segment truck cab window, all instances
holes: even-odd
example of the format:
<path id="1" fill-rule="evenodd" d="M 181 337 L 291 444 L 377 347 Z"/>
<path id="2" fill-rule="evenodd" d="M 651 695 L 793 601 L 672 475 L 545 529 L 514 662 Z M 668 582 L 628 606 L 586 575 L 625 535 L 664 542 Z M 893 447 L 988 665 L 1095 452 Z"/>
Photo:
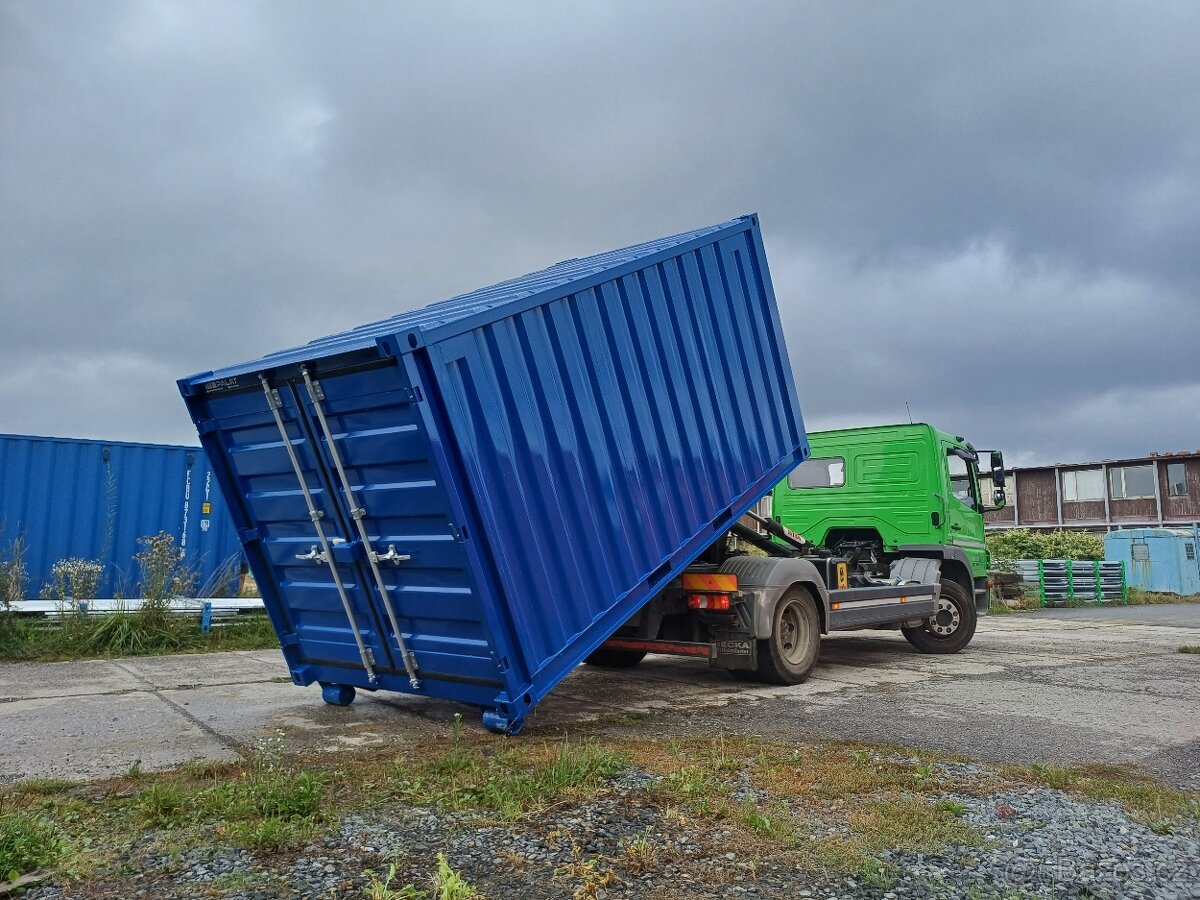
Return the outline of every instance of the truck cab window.
<path id="1" fill-rule="evenodd" d="M 830 457 L 826 458 L 811 458 L 792 471 L 788 478 L 788 487 L 795 489 L 841 487 L 845 484 L 845 461 L 843 457 Z"/>
<path id="2" fill-rule="evenodd" d="M 978 508 L 978 499 L 975 492 L 975 484 L 967 461 L 950 450 L 947 454 L 947 459 L 950 478 L 951 491 L 956 499 L 973 510 Z"/>

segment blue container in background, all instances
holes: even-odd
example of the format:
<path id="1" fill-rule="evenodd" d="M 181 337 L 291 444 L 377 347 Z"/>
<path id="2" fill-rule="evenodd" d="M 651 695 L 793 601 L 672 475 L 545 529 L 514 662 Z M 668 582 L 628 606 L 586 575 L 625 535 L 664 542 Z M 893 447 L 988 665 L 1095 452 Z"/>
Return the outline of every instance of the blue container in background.
<path id="1" fill-rule="evenodd" d="M 296 684 L 323 683 L 328 702 L 350 702 L 354 686 L 402 691 L 477 704 L 492 730 L 515 732 L 538 701 L 807 455 L 808 448 L 756 216 L 589 258 L 568 260 L 548 269 L 251 362 L 183 379 L 179 385 L 225 496 Z"/>
<path id="2" fill-rule="evenodd" d="M 1129 586 L 1148 591 L 1170 593 L 1185 596 L 1200 594 L 1200 527 L 1193 525 L 1191 529 L 1169 528 L 1143 528 L 1115 530 L 1105 535 L 1105 559 L 1125 561 Z"/>
<path id="3" fill-rule="evenodd" d="M 193 447 L 0 434 L 0 543 L 20 536 L 27 545 L 28 595 L 36 598 L 50 580 L 53 564 L 70 556 L 99 561 L 105 568 L 96 595 L 107 598 L 117 593 L 129 596 L 136 590 L 138 574 L 134 559 L 138 538 L 166 531 L 184 551 L 184 562 L 199 572 L 198 588 L 217 587 L 231 569 L 236 576 L 241 564 L 240 544 L 202 448 Z"/>

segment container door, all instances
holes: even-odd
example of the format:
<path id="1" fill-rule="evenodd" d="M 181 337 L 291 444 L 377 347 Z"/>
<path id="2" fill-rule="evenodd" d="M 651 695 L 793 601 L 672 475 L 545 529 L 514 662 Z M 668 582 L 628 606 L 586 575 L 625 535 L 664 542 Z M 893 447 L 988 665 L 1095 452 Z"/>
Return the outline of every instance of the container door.
<path id="1" fill-rule="evenodd" d="M 351 552 L 352 530 L 337 501 L 335 489 L 321 455 L 306 407 L 306 391 L 302 381 L 273 382 L 279 398 L 279 412 L 312 502 L 320 515 L 319 523 L 333 552 L 334 566 L 329 565 L 294 468 L 263 393 L 244 393 L 210 400 L 209 408 L 221 420 L 221 435 L 251 522 L 258 532 L 269 573 L 255 572 L 269 583 L 262 586 L 265 600 L 275 594 L 275 612 L 285 620 L 283 640 L 304 662 L 365 670 L 354 631 L 356 627 L 378 670 L 394 666 L 379 614 Z M 348 615 L 335 579 L 334 568 L 351 608 Z"/>
<path id="2" fill-rule="evenodd" d="M 362 602 L 370 604 L 391 649 L 397 675 L 406 675 L 400 645 L 410 651 L 419 680 L 453 682 L 453 690 L 443 685 L 437 693 L 485 703 L 502 687 L 498 664 L 492 652 L 464 544 L 466 536 L 455 520 L 415 395 L 397 364 L 386 364 L 314 374 L 315 397 L 302 385 L 297 392 L 304 416 L 320 450 L 322 466 L 348 540 L 345 556 L 354 560 L 356 584 L 361 585 Z M 351 489 L 348 497 L 342 483 L 343 473 Z"/>

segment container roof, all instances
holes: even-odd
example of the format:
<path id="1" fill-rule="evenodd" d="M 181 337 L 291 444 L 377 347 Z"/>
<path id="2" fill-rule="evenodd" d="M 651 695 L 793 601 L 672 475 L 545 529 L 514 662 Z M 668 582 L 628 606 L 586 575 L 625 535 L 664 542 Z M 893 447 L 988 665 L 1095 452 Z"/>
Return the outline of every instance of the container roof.
<path id="1" fill-rule="evenodd" d="M 437 337 L 447 337 L 455 324 L 468 331 L 474 318 L 491 320 L 515 313 L 542 300 L 586 290 L 592 284 L 615 277 L 622 268 L 644 268 L 648 259 L 659 254 L 668 255 L 689 242 L 710 242 L 714 234 L 723 231 L 742 231 L 756 219 L 754 213 L 726 222 L 586 257 L 567 259 L 544 269 L 331 335 L 313 340 L 304 345 L 269 354 L 259 359 L 184 378 L 183 383 L 232 377 L 374 346 L 378 338 L 403 332 L 416 336 L 414 346 L 421 346 L 437 331 Z M 400 352 L 410 349 L 401 345 Z"/>

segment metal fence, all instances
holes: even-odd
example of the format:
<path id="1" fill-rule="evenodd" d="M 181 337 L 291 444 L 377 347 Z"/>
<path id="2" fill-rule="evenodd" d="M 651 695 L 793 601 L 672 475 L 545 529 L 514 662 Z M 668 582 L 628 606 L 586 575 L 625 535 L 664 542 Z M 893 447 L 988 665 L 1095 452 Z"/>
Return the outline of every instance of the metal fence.
<path id="1" fill-rule="evenodd" d="M 1041 606 L 1071 603 L 1128 603 L 1128 587 L 1124 561 L 1095 561 L 1060 559 L 1039 560 L 1014 561 L 1023 583 L 1029 588 L 1036 590 Z"/>
<path id="2" fill-rule="evenodd" d="M 68 598 L 64 600 L 33 600 L 13 602 L 9 611 L 13 615 L 32 622 L 43 622 L 48 625 L 60 623 L 71 617 L 81 615 L 96 616 L 135 612 L 141 609 L 144 601 L 138 598 L 122 599 L 98 599 L 78 601 Z M 261 598 L 171 598 L 166 605 L 167 614 L 183 618 L 199 616 L 202 631 L 207 632 L 212 626 L 234 621 L 239 615 L 263 612 L 264 606 Z"/>

